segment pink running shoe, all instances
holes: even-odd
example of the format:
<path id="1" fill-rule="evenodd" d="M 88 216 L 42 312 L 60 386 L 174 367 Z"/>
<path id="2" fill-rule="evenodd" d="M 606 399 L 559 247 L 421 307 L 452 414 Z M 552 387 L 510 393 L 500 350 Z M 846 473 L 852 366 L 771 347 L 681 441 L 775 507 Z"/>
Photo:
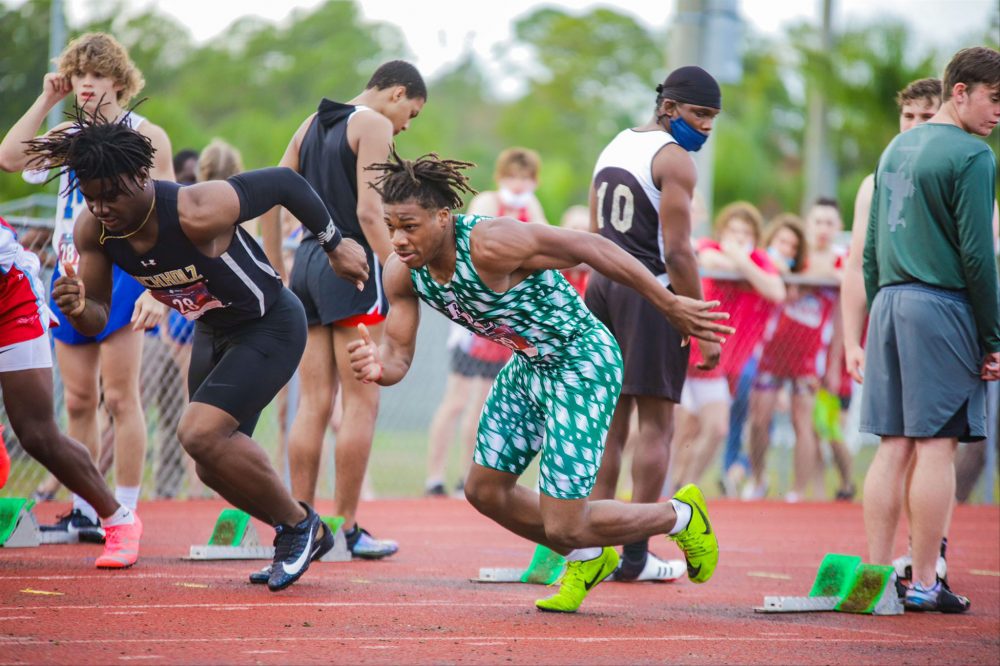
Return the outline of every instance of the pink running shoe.
<path id="1" fill-rule="evenodd" d="M 142 523 L 137 514 L 133 513 L 134 517 L 134 524 L 111 526 L 105 526 L 106 539 L 104 551 L 96 561 L 96 567 L 104 569 L 121 569 L 128 568 L 135 564 L 138 558 L 140 540 L 143 529 Z"/>

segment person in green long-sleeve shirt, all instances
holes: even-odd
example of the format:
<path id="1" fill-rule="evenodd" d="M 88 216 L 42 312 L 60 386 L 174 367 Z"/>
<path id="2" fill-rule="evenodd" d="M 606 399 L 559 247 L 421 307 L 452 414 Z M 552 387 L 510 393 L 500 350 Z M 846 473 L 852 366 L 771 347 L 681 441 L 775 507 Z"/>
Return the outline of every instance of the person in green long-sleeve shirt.
<path id="1" fill-rule="evenodd" d="M 954 593 L 936 576 L 935 565 L 954 490 L 954 454 L 957 442 L 983 438 L 986 431 L 986 381 L 1000 379 L 1000 299 L 991 225 L 996 177 L 995 157 L 987 144 L 972 137 L 989 135 L 1000 119 L 1000 51 L 978 46 L 957 52 L 945 70 L 942 107 L 930 121 L 897 136 L 884 151 L 877 169 L 863 257 L 865 287 L 871 315 L 866 354 L 860 430 L 881 436 L 881 444 L 865 479 L 864 514 L 871 561 L 887 565 L 903 500 L 909 506 L 913 557 L 912 585 L 906 590 L 907 609 L 963 612 L 969 608 L 969 600 Z M 904 498 L 903 482 L 911 457 L 914 461 L 909 496 Z"/>

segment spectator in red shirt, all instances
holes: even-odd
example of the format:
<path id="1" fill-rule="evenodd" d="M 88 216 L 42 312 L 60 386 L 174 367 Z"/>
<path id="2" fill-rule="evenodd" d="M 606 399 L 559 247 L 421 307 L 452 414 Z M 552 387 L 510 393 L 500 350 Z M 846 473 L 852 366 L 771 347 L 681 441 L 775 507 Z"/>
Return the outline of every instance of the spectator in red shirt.
<path id="1" fill-rule="evenodd" d="M 751 399 L 750 467 L 751 477 L 743 492 L 744 499 L 757 499 L 766 496 L 765 460 L 770 441 L 770 428 L 777 401 L 778 391 L 789 380 L 792 385 L 792 421 L 796 436 L 795 481 L 797 493 L 809 482 L 818 454 L 813 422 L 814 397 L 817 386 L 816 357 L 822 344 L 822 328 L 832 312 L 834 302 L 827 302 L 809 291 L 792 286 L 788 291 L 788 298 L 769 326 Z M 783 214 L 772 220 L 764 236 L 768 252 L 785 274 L 800 274 L 807 266 L 808 246 L 805 229 L 797 215 Z"/>
<path id="2" fill-rule="evenodd" d="M 698 245 L 699 266 L 704 270 L 733 274 L 729 279 L 703 278 L 702 285 L 705 299 L 720 301 L 721 308 L 729 312 L 737 332 L 727 339 L 719 365 L 711 370 L 700 370 L 701 355 L 696 347 L 692 348 L 686 380 L 677 412 L 677 425 L 673 441 L 674 481 L 678 487 L 688 483 L 697 483 L 715 456 L 719 445 L 728 433 L 731 395 L 735 392 L 741 371 L 760 341 L 775 304 L 785 300 L 785 288 L 778 269 L 766 252 L 758 247 L 762 236 L 763 219 L 756 207 L 746 202 L 736 202 L 725 207 L 715 219 L 713 239 L 703 239 Z"/>

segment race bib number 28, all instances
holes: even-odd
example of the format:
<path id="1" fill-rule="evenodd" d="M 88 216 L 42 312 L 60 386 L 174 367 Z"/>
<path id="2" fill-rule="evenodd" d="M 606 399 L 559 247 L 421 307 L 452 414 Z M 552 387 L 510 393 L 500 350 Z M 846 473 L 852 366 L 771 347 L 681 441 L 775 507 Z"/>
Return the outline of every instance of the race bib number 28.
<path id="1" fill-rule="evenodd" d="M 154 289 L 150 292 L 158 301 L 176 310 L 187 319 L 193 321 L 199 318 L 206 312 L 218 308 L 224 307 L 224 304 L 211 294 L 203 282 L 197 282 L 188 286 L 166 289 Z"/>

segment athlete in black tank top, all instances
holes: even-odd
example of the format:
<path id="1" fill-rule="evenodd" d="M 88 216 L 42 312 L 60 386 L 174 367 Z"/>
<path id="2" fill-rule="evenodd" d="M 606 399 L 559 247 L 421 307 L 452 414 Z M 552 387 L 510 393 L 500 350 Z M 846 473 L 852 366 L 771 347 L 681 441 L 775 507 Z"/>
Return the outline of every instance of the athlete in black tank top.
<path id="1" fill-rule="evenodd" d="M 317 192 L 326 205 L 331 216 L 346 237 L 366 242 L 357 215 L 358 188 L 357 183 L 357 156 L 350 146 L 347 135 L 348 119 L 359 110 L 359 106 L 323 99 L 320 104 L 314 119 L 302 140 L 299 156 L 299 171 Z M 313 236 L 307 232 L 305 238 Z"/>
<path id="2" fill-rule="evenodd" d="M 346 346 L 359 324 L 366 324 L 378 338 L 388 308 L 379 272 L 392 253 L 379 194 L 369 186 L 378 174 L 366 168 L 387 158 L 394 136 L 405 130 L 423 107 L 428 92 L 422 78 L 413 65 L 399 60 L 380 65 L 362 92 L 344 104 L 323 99 L 316 112 L 304 120 L 290 142 L 280 163 L 301 173 L 323 199 L 332 218 L 347 237 L 357 239 L 367 251 L 371 276 L 361 292 L 333 278 L 314 241 L 307 235 L 296 251 L 288 287 L 303 303 L 310 331 L 302 364 L 312 371 L 300 373 L 300 403 L 288 440 L 293 496 L 309 501 L 314 497 L 319 470 L 319 455 L 338 389 L 346 417 L 337 433 L 334 513 L 344 516 L 348 546 L 354 556 L 375 559 L 392 555 L 398 549 L 394 541 L 376 539 L 356 525 L 356 515 L 375 428 L 379 402 L 378 387 L 355 382 L 350 367 L 338 359 L 346 359 Z M 273 214 L 261 222 L 267 256 L 277 263 L 281 258 L 277 219 Z M 336 372 L 314 372 L 316 367 L 334 367 Z"/>
<path id="3" fill-rule="evenodd" d="M 318 196 L 304 179 L 288 169 L 266 169 L 244 173 L 225 181 L 210 181 L 183 188 L 149 179 L 153 148 L 147 139 L 124 123 L 106 122 L 102 117 L 80 117 L 68 130 L 54 132 L 32 142 L 31 153 L 55 169 L 72 170 L 89 209 L 79 216 L 74 233 L 79 255 L 79 276 L 70 269 L 54 285 L 53 298 L 60 309 L 79 332 L 92 335 L 105 327 L 110 303 L 112 267 L 115 263 L 148 286 L 158 298 L 197 323 L 189 377 L 191 400 L 180 420 L 176 435 L 196 463 L 199 477 L 233 505 L 276 527 L 275 560 L 268 584 L 272 590 L 284 589 L 304 573 L 311 555 L 318 557 L 333 546 L 333 536 L 307 504 L 295 502 L 270 464 L 266 454 L 250 437 L 259 414 L 293 374 L 305 346 L 306 324 L 301 305 L 288 293 L 238 224 L 278 205 L 285 206 L 316 234 L 336 272 L 360 285 L 369 277 L 364 252 L 356 242 L 342 238 Z"/>
<path id="4" fill-rule="evenodd" d="M 157 241 L 148 252 L 139 255 L 125 238 L 106 238 L 103 247 L 109 258 L 148 289 L 155 298 L 190 319 L 196 319 L 212 327 L 227 327 L 264 316 L 277 299 L 282 289 L 280 278 L 267 261 L 257 242 L 238 224 L 228 247 L 219 257 L 206 256 L 194 245 L 182 229 L 177 209 L 178 184 L 154 180 L 157 223 Z"/>

